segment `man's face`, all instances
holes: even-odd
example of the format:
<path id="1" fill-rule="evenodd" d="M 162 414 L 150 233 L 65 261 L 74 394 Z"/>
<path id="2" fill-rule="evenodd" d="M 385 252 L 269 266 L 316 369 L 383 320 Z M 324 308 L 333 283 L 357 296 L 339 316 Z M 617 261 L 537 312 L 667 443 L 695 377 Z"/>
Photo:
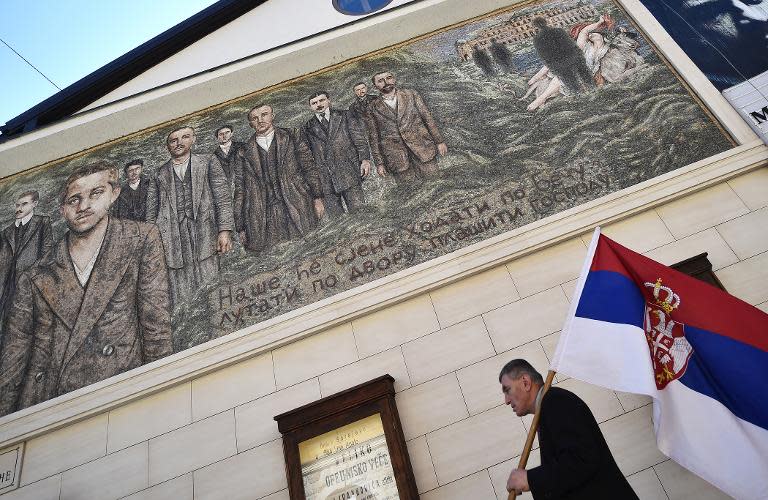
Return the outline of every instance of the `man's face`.
<path id="1" fill-rule="evenodd" d="M 329 108 L 330 104 L 330 100 L 328 98 L 324 93 L 320 95 L 315 97 L 309 100 L 309 104 L 312 110 L 316 113 L 321 113 L 325 112 L 325 110 Z"/>
<path id="2" fill-rule="evenodd" d="M 142 170 L 142 165 L 131 165 L 127 167 L 126 172 L 127 179 L 129 183 L 134 183 L 138 181 L 140 177 Z"/>
<path id="3" fill-rule="evenodd" d="M 534 412 L 535 408 L 532 408 L 535 400 L 535 394 L 532 395 L 533 386 L 529 376 L 524 374 L 515 379 L 510 378 L 508 374 L 504 374 L 501 378 L 502 391 L 504 395 L 505 404 L 510 405 L 517 416 L 521 417 Z"/>
<path id="4" fill-rule="evenodd" d="M 195 134 L 192 128 L 187 127 L 173 132 L 167 137 L 167 147 L 171 155 L 175 158 L 181 158 L 190 153 L 192 146 L 195 142 Z"/>
<path id="5" fill-rule="evenodd" d="M 16 219 L 22 219 L 33 212 L 34 208 L 37 206 L 38 202 L 32 200 L 32 195 L 26 195 L 18 199 L 15 204 L 15 215 Z"/>
<path id="6" fill-rule="evenodd" d="M 84 233 L 94 228 L 108 213 L 111 206 L 117 198 L 120 192 L 120 188 L 113 188 L 109 181 L 109 171 L 101 171 L 75 180 L 69 184 L 61 209 L 63 215 L 70 230 L 76 233 Z"/>
<path id="7" fill-rule="evenodd" d="M 359 84 L 355 86 L 354 85 L 353 90 L 355 94 L 358 98 L 363 98 L 367 93 L 367 85 L 365 84 Z"/>
<path id="8" fill-rule="evenodd" d="M 395 77 L 389 72 L 385 72 L 376 75 L 374 81 L 375 85 L 380 91 L 384 93 L 388 93 L 395 89 Z"/>
<path id="9" fill-rule="evenodd" d="M 232 138 L 232 131 L 227 128 L 223 128 L 217 132 L 217 140 L 219 144 L 224 145 L 230 142 Z"/>
<path id="10" fill-rule="evenodd" d="M 273 127 L 274 114 L 270 106 L 261 106 L 263 107 L 257 108 L 250 112 L 248 118 L 250 125 L 259 135 L 263 135 L 269 132 Z"/>

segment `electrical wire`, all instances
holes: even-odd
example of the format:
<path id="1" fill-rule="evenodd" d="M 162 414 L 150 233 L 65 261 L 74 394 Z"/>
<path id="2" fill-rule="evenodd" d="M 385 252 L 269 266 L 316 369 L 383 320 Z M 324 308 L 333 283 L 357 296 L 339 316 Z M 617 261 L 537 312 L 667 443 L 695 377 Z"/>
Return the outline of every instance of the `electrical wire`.
<path id="1" fill-rule="evenodd" d="M 42 76 L 50 83 L 59 90 L 63 90 L 29 61 L 18 52 L 0 37 L 0 41 L 37 72 Z"/>

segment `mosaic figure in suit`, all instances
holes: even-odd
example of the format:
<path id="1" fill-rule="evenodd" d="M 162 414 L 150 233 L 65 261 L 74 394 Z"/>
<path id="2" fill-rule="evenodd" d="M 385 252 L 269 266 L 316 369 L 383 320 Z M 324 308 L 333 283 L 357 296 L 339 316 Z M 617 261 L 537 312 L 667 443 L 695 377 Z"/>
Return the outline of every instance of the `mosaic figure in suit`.
<path id="1" fill-rule="evenodd" d="M 332 217 L 344 214 L 345 210 L 350 212 L 361 208 L 364 203 L 362 181 L 369 173 L 371 166 L 364 130 L 348 111 L 332 109 L 330 99 L 326 90 L 316 93 L 309 98 L 309 103 L 314 115 L 301 127 L 302 138 L 309 145 L 319 176 L 326 214 Z"/>
<path id="2" fill-rule="evenodd" d="M 309 146 L 301 139 L 300 134 L 273 125 L 275 115 L 271 106 L 264 104 L 259 104 L 248 112 L 248 120 L 255 133 L 246 143 L 243 162 L 237 163 L 234 175 L 234 201 L 235 223 L 244 247 L 251 251 L 263 251 L 281 242 L 303 237 L 315 227 L 324 214 L 325 209 L 320 181 Z"/>
<path id="3" fill-rule="evenodd" d="M 2 327 L 6 313 L 12 302 L 18 280 L 22 272 L 29 268 L 53 246 L 53 238 L 50 217 L 35 214 L 35 210 L 39 202 L 39 193 L 35 189 L 20 194 L 15 203 L 15 221 L 0 232 L 0 332 L 2 332 Z"/>
<path id="4" fill-rule="evenodd" d="M 396 180 L 410 182 L 417 179 L 423 179 L 438 173 L 437 155 L 447 155 L 448 148 L 431 113 L 418 92 L 414 90 L 397 88 L 395 77 L 391 72 L 386 71 L 375 74 L 372 79 L 381 94 L 378 98 L 370 103 L 367 109 L 366 121 L 373 158 L 379 175 L 392 174 Z"/>
<path id="5" fill-rule="evenodd" d="M 150 184 L 147 207 L 148 221 L 156 223 L 159 228 L 165 251 L 165 259 L 169 269 L 172 303 L 177 304 L 184 301 L 198 291 L 202 286 L 216 278 L 219 272 L 219 255 L 231 250 L 231 233 L 234 228 L 232 205 L 227 179 L 219 163 L 208 155 L 199 155 L 191 152 L 195 141 L 195 130 L 190 127 L 182 127 L 171 132 L 165 141 L 172 158 L 158 169 L 154 183 Z"/>
<path id="6" fill-rule="evenodd" d="M 368 87 L 365 82 L 358 82 L 353 87 L 353 92 L 355 96 L 353 103 L 349 106 L 349 110 L 355 118 L 364 123 L 364 117 L 367 112 L 367 109 L 371 102 L 375 100 L 378 96 L 367 93 Z"/>
<path id="7" fill-rule="evenodd" d="M 119 197 L 115 205 L 114 214 L 119 218 L 144 222 L 147 218 L 147 197 L 149 190 L 149 184 L 154 181 L 142 174 L 143 168 L 143 160 L 139 159 L 134 159 L 125 165 L 123 170 L 126 177 L 126 181 L 122 183 Z"/>
<path id="8" fill-rule="evenodd" d="M 7 319 L 3 353 L 0 357 L 0 414 L 6 414 L 91 384 L 163 357 L 172 353 L 168 274 L 160 235 L 156 225 L 108 216 L 120 192 L 117 169 L 108 163 L 102 162 L 80 167 L 68 177 L 60 199 L 61 210 L 69 230 L 42 258 L 21 274 Z"/>
<path id="9" fill-rule="evenodd" d="M 212 152 L 213 155 L 220 165 L 227 178 L 231 191 L 233 187 L 233 177 L 234 163 L 242 160 L 243 151 L 245 147 L 245 143 L 233 140 L 233 128 L 229 125 L 222 125 L 214 133 L 217 143 Z"/>

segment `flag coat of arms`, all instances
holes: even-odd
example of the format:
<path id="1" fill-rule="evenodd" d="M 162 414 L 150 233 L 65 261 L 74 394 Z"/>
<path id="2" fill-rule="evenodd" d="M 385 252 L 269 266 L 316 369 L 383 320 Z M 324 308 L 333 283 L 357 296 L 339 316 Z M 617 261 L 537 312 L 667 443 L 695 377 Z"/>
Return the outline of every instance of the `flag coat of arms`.
<path id="1" fill-rule="evenodd" d="M 739 499 L 768 499 L 768 314 L 708 284 L 667 267 L 632 251 L 601 235 L 598 228 L 595 232 L 550 369 L 584 381 L 616 390 L 649 395 L 653 398 L 653 419 L 658 447 L 663 453 L 728 494 Z"/>

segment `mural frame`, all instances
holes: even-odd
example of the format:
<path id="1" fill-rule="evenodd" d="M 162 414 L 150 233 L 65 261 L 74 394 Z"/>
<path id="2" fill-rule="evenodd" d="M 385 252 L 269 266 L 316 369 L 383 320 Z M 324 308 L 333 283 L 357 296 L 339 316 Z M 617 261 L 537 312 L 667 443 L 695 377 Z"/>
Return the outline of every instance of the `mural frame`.
<path id="1" fill-rule="evenodd" d="M 671 64 L 676 72 L 739 145 L 709 158 L 418 265 L 175 354 L 76 391 L 0 418 L 0 448 L 116 407 L 297 340 L 590 231 L 595 225 L 610 223 L 724 181 L 766 164 L 768 149 L 637 0 L 617 0 Z M 431 33 L 436 24 L 446 26 L 520 3 L 495 0 L 486 7 L 464 6 L 458 0 L 431 0 L 412 4 L 368 18 L 349 26 L 140 94 L 93 109 L 0 145 L 3 177 L 52 163 L 146 130 L 164 126 L 167 120 L 180 120 L 179 112 L 198 113 L 207 105 L 225 106 L 235 92 L 238 100 L 254 92 L 243 92 L 244 86 L 261 90 L 284 81 L 321 70 L 319 61 L 344 61 Z M 253 82 L 254 67 L 286 67 L 282 72 L 262 71 L 259 80 Z M 221 92 L 210 91 L 214 80 Z M 316 56 L 324 52 L 334 57 L 327 59 Z M 384 28 L 398 26 L 397 34 Z M 369 51 L 371 42 L 379 47 Z M 148 107 L 158 111 L 146 114 Z M 127 122 L 133 131 L 126 133 Z M 87 136 L 88 146 L 82 147 Z"/>

